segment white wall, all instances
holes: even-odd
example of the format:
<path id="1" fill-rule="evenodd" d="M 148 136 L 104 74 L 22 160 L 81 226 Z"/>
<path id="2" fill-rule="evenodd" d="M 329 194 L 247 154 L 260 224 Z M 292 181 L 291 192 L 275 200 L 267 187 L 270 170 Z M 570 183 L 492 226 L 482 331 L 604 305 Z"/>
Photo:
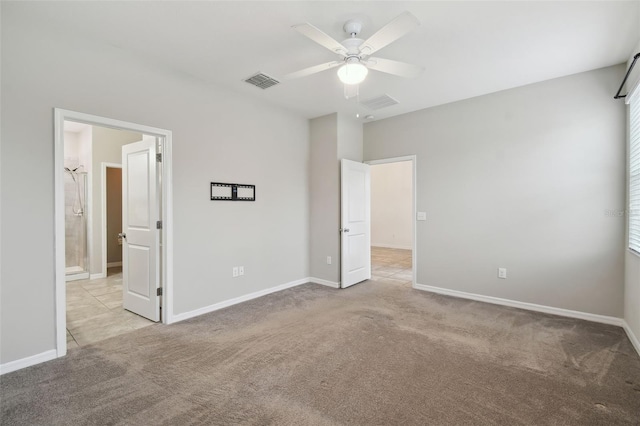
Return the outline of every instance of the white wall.
<path id="1" fill-rule="evenodd" d="M 55 348 L 54 273 L 53 108 L 58 107 L 168 129 L 173 132 L 174 255 L 174 312 L 178 314 L 300 279 L 308 276 L 308 191 L 309 131 L 308 121 L 291 112 L 193 80 L 188 76 L 162 69 L 116 47 L 96 44 L 85 38 L 62 38 L 54 32 L 47 32 L 29 22 L 30 5 L 23 3 L 3 3 L 1 27 L 2 47 L 1 80 L 2 114 L 0 165 L 2 186 L 0 200 L 2 221 L 0 249 L 2 253 L 0 323 L 0 364 L 42 353 Z M 209 199 L 210 181 L 256 183 L 257 202 L 214 202 Z M 245 265 L 245 277 L 232 279 L 232 266 Z"/>
<path id="2" fill-rule="evenodd" d="M 108 163 L 121 164 L 122 154 L 122 146 L 124 145 L 142 140 L 142 135 L 139 133 L 97 126 L 92 126 L 92 161 L 91 184 L 92 188 L 91 199 L 91 210 L 89 213 L 91 218 L 92 238 L 91 236 L 90 266 L 91 274 L 100 275 L 107 272 L 104 264 L 103 266 L 103 252 L 102 229 L 103 225 L 102 204 L 102 194 L 103 190 L 102 173 L 102 162 Z"/>
<path id="3" fill-rule="evenodd" d="M 68 131 L 64 131 L 64 145 L 65 163 L 70 160 L 78 160 L 80 155 L 80 149 L 78 137 L 78 133 Z"/>
<path id="4" fill-rule="evenodd" d="M 413 181 L 412 161 L 408 161 L 380 164 L 371 166 L 371 246 L 405 249 L 412 249 L 413 245 L 412 231 L 413 215 L 412 207 Z"/>
<path id="5" fill-rule="evenodd" d="M 427 212 L 427 222 L 417 222 L 417 283 L 466 292 L 597 314 L 621 317 L 623 313 L 624 218 L 605 215 L 606 210 L 623 210 L 625 202 L 625 105 L 612 99 L 624 73 L 624 66 L 615 66 L 500 92 L 366 124 L 364 131 L 366 160 L 417 154 L 417 210 Z M 508 268 L 508 280 L 497 279 L 497 267 Z"/>

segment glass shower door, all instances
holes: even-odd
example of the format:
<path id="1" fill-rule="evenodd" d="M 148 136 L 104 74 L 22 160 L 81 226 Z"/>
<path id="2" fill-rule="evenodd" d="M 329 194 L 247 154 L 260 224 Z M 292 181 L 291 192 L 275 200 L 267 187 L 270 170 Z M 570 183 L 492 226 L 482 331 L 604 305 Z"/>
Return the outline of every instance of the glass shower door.
<path id="1" fill-rule="evenodd" d="M 66 169 L 65 174 L 64 186 L 65 190 L 65 263 L 66 281 L 89 278 L 89 269 L 88 246 L 86 194 L 87 194 L 87 173 L 83 172 L 77 172 Z"/>

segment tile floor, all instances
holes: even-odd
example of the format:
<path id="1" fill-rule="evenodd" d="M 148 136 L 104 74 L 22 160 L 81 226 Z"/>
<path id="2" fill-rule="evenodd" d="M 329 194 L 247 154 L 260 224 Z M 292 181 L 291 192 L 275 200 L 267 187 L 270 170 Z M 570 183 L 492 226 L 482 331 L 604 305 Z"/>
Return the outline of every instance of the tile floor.
<path id="1" fill-rule="evenodd" d="M 154 324 L 153 322 L 123 309 L 122 304 L 122 268 L 109 268 L 105 279 L 71 281 L 66 283 L 67 293 L 67 348 L 71 349 L 89 344 Z"/>
<path id="2" fill-rule="evenodd" d="M 410 250 L 375 247 L 371 247 L 372 276 L 372 280 L 389 282 L 399 284 L 407 284 L 411 287 L 412 279 L 412 251 Z"/>

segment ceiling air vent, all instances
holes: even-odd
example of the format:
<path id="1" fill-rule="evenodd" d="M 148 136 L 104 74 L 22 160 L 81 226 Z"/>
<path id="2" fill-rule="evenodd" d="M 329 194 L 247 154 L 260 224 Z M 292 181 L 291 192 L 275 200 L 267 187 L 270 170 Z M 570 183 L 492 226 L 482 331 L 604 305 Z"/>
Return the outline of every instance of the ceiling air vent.
<path id="1" fill-rule="evenodd" d="M 279 81 L 265 74 L 258 72 L 258 73 L 244 80 L 246 82 L 262 89 L 266 89 L 275 85 L 279 84 Z"/>
<path id="2" fill-rule="evenodd" d="M 377 110 L 395 105 L 400 103 L 386 94 L 381 96 L 362 101 L 361 100 L 360 104 L 371 110 Z"/>

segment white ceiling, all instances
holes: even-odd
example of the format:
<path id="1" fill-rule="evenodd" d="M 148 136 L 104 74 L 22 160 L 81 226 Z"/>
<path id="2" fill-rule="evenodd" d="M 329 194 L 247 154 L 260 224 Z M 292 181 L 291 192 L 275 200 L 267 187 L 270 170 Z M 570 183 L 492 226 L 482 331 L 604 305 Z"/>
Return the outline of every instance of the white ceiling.
<path id="1" fill-rule="evenodd" d="M 133 2 L 50 2 L 34 4 L 29 10 L 29 17 L 37 24 L 73 35 L 120 47 L 140 57 L 189 75 L 209 85 L 218 85 L 296 111 L 308 119 L 333 112 L 374 114 L 378 119 L 510 88 L 625 62 L 640 36 L 640 10 L 638 1 L 536 2 L 511 1 L 431 2 L 324 2 L 202 2 L 137 1 Z M 417 29 L 375 55 L 425 66 L 425 72 L 417 79 L 409 80 L 372 71 L 359 89 L 362 100 L 388 93 L 400 104 L 374 112 L 345 99 L 334 69 L 302 79 L 284 82 L 264 91 L 241 81 L 259 70 L 276 78 L 299 69 L 336 59 L 335 55 L 290 28 L 294 24 L 310 22 L 338 40 L 346 38 L 341 26 L 347 19 L 360 18 L 365 24 L 361 37 L 367 37 L 406 9 L 422 22 Z"/>

